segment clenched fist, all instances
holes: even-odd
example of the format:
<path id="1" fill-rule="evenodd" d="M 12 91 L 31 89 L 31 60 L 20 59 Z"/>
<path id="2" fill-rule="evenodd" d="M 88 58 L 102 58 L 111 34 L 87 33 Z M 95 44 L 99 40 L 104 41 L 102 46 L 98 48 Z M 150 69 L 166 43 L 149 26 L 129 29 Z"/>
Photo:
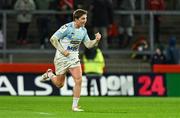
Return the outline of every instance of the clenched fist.
<path id="1" fill-rule="evenodd" d="M 101 38 L 101 34 L 99 32 L 95 34 L 95 38 L 98 42 Z"/>

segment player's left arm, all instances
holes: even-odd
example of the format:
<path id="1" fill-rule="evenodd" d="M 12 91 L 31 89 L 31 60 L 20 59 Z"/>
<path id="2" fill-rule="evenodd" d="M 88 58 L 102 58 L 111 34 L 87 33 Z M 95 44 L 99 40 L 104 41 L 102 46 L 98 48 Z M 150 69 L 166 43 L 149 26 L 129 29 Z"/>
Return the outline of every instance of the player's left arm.
<path id="1" fill-rule="evenodd" d="M 97 46 L 99 41 L 101 40 L 101 34 L 99 32 L 95 34 L 95 39 L 94 40 L 90 40 L 90 39 L 86 41 L 84 41 L 84 43 L 87 48 L 91 48 Z"/>

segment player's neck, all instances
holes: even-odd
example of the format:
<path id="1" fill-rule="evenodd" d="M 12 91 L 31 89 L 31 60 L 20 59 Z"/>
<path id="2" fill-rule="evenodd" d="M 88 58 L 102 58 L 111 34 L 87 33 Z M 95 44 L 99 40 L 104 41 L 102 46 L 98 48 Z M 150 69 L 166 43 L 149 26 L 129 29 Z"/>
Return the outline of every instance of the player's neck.
<path id="1" fill-rule="evenodd" d="M 77 22 L 74 22 L 74 27 L 78 29 L 81 27 Z"/>

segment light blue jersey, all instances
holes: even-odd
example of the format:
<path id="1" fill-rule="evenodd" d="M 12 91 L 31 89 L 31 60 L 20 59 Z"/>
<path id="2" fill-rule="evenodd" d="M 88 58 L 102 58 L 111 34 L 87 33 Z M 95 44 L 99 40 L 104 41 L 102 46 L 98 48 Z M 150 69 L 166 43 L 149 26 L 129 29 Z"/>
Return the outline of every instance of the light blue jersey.
<path id="1" fill-rule="evenodd" d="M 75 28 L 74 23 L 75 22 L 72 22 L 68 23 L 64 25 L 52 35 L 58 38 L 60 43 L 64 49 L 69 51 L 71 53 L 79 53 L 79 47 L 81 43 L 81 42 L 85 42 L 89 40 L 90 40 L 89 35 L 88 37 L 87 31 L 85 27 Z"/>

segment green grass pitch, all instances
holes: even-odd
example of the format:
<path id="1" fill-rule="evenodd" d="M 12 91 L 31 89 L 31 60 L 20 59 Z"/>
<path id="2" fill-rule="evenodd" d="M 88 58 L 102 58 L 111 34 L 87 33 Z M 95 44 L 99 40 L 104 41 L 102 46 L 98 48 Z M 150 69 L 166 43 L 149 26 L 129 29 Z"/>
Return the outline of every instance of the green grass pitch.
<path id="1" fill-rule="evenodd" d="M 180 118 L 180 98 L 172 97 L 116 97 L 81 97 L 80 102 L 80 104 L 85 111 L 86 112 L 73 112 L 71 111 L 71 107 L 72 97 L 54 96 L 33 97 L 15 96 L 0 96 L 0 118 Z"/>

